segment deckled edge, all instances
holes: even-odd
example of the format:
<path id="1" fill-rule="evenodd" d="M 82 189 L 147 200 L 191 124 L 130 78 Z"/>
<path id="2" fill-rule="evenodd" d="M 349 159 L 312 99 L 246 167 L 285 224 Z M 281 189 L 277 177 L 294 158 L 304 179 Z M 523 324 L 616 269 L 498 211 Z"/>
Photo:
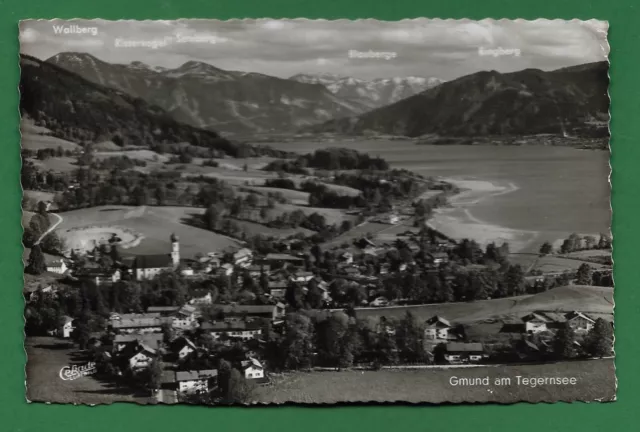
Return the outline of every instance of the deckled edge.
<path id="1" fill-rule="evenodd" d="M 608 133 L 608 145 L 609 157 L 608 161 L 609 171 L 608 175 L 610 224 L 609 234 L 611 238 L 612 281 L 613 285 L 612 305 L 613 313 L 613 325 L 614 329 L 613 334 L 612 349 L 613 353 L 614 385 L 615 383 L 613 401 L 617 400 L 618 383 L 616 360 L 616 352 L 615 348 L 616 336 L 616 312 L 615 314 L 616 303 L 615 299 L 617 290 L 615 280 L 615 272 L 614 249 L 615 240 L 613 234 L 613 219 L 614 215 L 613 211 L 612 198 L 613 186 L 611 181 L 613 168 L 611 162 L 613 150 L 611 144 L 612 139 L 611 126 L 612 118 L 611 111 L 611 98 L 610 94 L 611 80 L 611 64 L 610 57 L 611 53 L 610 46 L 608 39 L 608 35 L 610 24 L 606 19 L 602 21 L 605 25 L 603 45 L 600 45 L 608 65 L 607 72 L 607 77 L 608 121 L 607 127 Z"/>
<path id="2" fill-rule="evenodd" d="M 401 23 L 414 21 L 437 22 L 506 22 L 523 23 L 546 22 L 584 23 L 597 22 L 606 24 L 604 43 L 601 47 L 605 58 L 608 64 L 607 73 L 608 80 L 607 95 L 609 102 L 609 115 L 608 124 L 609 140 L 608 144 L 609 154 L 609 172 L 608 176 L 609 190 L 610 226 L 609 233 L 612 240 L 612 262 L 615 269 L 615 263 L 613 259 L 613 234 L 612 230 L 613 212 L 611 197 L 612 187 L 611 179 L 612 173 L 611 156 L 612 152 L 611 143 L 611 101 L 609 88 L 611 83 L 610 70 L 610 46 L 608 39 L 609 21 L 592 18 L 587 20 L 583 20 L 575 18 L 570 20 L 557 18 L 516 19 L 504 18 L 497 19 L 491 18 L 476 19 L 462 18 L 433 18 L 423 17 L 407 18 L 399 20 L 382 20 L 374 18 L 362 18 L 354 19 L 342 18 L 336 19 L 314 18 L 288 18 L 284 17 L 276 18 L 265 17 L 259 18 L 233 18 L 225 20 L 213 18 L 179 18 L 170 20 L 154 19 L 146 19 L 142 20 L 130 19 L 109 20 L 100 18 L 74 18 L 51 18 L 23 19 L 18 22 L 18 66 L 21 77 L 20 60 L 20 35 L 22 25 L 32 22 L 41 22 L 62 21 L 69 22 L 80 21 L 116 23 L 126 22 L 139 23 L 169 23 L 190 21 L 201 22 L 219 22 L 228 23 L 252 21 L 279 21 L 302 22 L 310 21 L 331 22 L 386 22 Z M 538 404 L 568 403 L 613 402 L 617 400 L 618 381 L 616 372 L 615 351 L 615 279 L 612 271 L 612 279 L 614 283 L 613 308 L 614 321 L 613 350 L 614 379 L 615 383 L 614 393 L 611 400 L 596 399 L 590 400 L 579 400 L 535 401 L 519 400 L 506 402 L 494 401 L 473 401 L 433 403 L 429 402 L 412 402 L 399 400 L 382 402 L 378 401 L 343 401 L 314 403 L 310 404 L 292 401 L 279 403 L 271 403 L 251 402 L 243 404 L 234 404 L 230 406 L 241 407 L 299 406 L 306 407 L 324 407 L 369 405 L 410 405 L 421 406 L 462 405 L 511 405 L 519 403 Z M 27 369 L 28 355 L 26 350 L 25 311 L 26 302 L 23 294 L 25 280 L 23 271 L 23 289 L 21 295 L 23 302 L 23 348 L 26 360 L 24 367 L 25 400 L 29 403 L 62 404 L 57 402 L 43 401 L 32 401 L 28 399 L 27 384 Z M 141 406 L 156 405 L 172 406 L 177 405 L 193 405 L 181 403 L 176 404 L 154 403 L 145 404 L 123 401 L 116 401 L 109 403 L 93 404 L 73 402 L 64 404 L 91 406 L 122 404 L 133 404 Z M 20 123 L 17 128 L 20 135 L 20 147 L 22 150 L 22 132 Z M 20 154 L 20 163 L 22 169 L 23 160 Z M 21 191 L 24 198 L 24 190 L 21 182 Z M 21 226 L 24 233 L 24 225 L 21 217 Z M 18 106 L 19 117 L 21 122 L 22 117 Z M 24 269 L 24 259 L 20 260 Z M 21 95 L 18 81 L 18 94 Z M 24 251 L 24 243 L 20 240 Z"/>
<path id="3" fill-rule="evenodd" d="M 21 219 L 20 217 L 21 237 L 22 253 L 20 259 L 22 270 L 23 284 L 20 294 L 22 301 L 22 319 L 23 317 L 22 334 L 23 339 L 22 344 L 24 354 L 25 362 L 23 366 L 24 378 L 24 396 L 27 403 L 33 403 L 28 396 L 28 385 L 27 366 L 29 361 L 26 346 L 26 300 L 24 294 L 25 285 L 26 283 L 24 270 L 25 266 L 24 258 L 25 246 L 23 240 L 25 227 L 22 215 L 24 211 L 23 205 L 24 197 L 24 187 L 20 176 L 20 188 L 21 192 L 20 209 Z M 19 120 L 18 127 L 18 131 L 20 139 L 20 154 L 19 158 L 20 162 L 20 174 L 22 171 L 23 166 L 22 147 L 23 142 L 22 129 L 22 116 L 20 108 L 20 101 L 22 94 L 20 86 L 22 75 L 20 58 L 21 52 L 21 46 L 20 37 L 23 24 L 32 20 L 20 20 L 18 24 L 17 31 L 18 53 L 17 57 L 18 69 L 18 81 L 17 85 L 18 99 L 18 108 L 17 106 Z"/>

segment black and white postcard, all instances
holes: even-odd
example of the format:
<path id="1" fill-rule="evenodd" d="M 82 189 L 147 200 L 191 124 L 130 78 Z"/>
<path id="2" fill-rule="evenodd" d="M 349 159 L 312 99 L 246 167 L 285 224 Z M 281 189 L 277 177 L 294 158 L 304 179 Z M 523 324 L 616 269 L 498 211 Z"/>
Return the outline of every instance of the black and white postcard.
<path id="1" fill-rule="evenodd" d="M 277 19 L 141 21 L 67 20 L 29 20 L 20 22 L 20 89 L 25 285 L 26 396 L 29 401 L 94 405 L 112 403 L 229 405 L 369 403 L 374 402 L 415 403 L 615 401 L 613 274 L 609 167 L 608 22 L 593 20 L 447 20 L 422 18 L 398 21 Z"/>

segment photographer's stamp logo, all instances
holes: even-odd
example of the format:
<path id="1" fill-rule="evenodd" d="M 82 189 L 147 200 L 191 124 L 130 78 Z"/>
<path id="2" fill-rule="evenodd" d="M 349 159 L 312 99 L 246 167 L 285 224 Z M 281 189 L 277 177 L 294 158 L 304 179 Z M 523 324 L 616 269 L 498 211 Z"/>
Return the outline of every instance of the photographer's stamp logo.
<path id="1" fill-rule="evenodd" d="M 87 364 L 79 366 L 78 365 L 66 366 L 60 370 L 59 375 L 62 380 L 68 381 L 75 380 L 82 377 L 96 373 L 96 364 L 93 362 L 88 362 Z"/>

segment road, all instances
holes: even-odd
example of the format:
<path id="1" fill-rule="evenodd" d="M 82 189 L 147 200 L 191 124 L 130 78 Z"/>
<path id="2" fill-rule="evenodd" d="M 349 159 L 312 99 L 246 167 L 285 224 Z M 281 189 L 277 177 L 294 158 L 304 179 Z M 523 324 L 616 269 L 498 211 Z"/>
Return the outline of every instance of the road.
<path id="1" fill-rule="evenodd" d="M 45 237 L 54 230 L 62 223 L 63 219 L 60 215 L 53 213 L 48 213 L 58 219 L 57 220 L 57 221 L 48 228 L 40 237 L 34 244 L 35 245 L 39 244 L 44 238 Z"/>

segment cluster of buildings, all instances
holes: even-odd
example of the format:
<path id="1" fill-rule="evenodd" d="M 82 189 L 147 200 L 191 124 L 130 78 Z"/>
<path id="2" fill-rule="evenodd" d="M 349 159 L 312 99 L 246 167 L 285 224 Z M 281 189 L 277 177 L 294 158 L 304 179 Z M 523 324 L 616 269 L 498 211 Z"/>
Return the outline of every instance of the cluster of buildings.
<path id="1" fill-rule="evenodd" d="M 448 320 L 440 316 L 434 316 L 425 322 L 424 331 L 425 345 L 430 352 L 435 346 L 442 344 L 443 348 L 443 359 L 452 364 L 473 363 L 480 362 L 488 357 L 484 344 L 480 342 L 464 342 L 464 330 L 459 326 L 455 326 Z M 594 327 L 595 320 L 582 312 L 576 311 L 565 313 L 536 311 L 521 317 L 520 322 L 506 324 L 509 328 L 508 333 L 518 332 L 523 336 L 522 343 L 522 352 L 529 351 L 538 353 L 543 349 L 531 340 L 532 335 L 545 333 L 550 337 L 559 328 L 567 324 L 579 335 L 585 335 Z M 539 342 L 548 348 L 546 340 L 542 338 Z"/>
<path id="2" fill-rule="evenodd" d="M 188 360 L 212 355 L 206 347 L 198 346 L 190 337 L 196 333 L 210 335 L 213 340 L 227 346 L 240 341 L 245 351 L 244 357 L 237 360 L 233 366 L 241 371 L 246 379 L 259 383 L 266 382 L 265 366 L 261 360 L 262 330 L 265 320 L 275 323 L 283 322 L 284 305 L 211 305 L 220 312 L 220 317 L 210 320 L 203 320 L 200 306 L 207 303 L 196 303 L 179 306 L 150 306 L 145 313 L 135 314 L 112 313 L 107 323 L 107 334 L 112 336 L 112 346 L 100 346 L 99 352 L 103 359 L 114 365 L 118 374 L 130 373 L 135 375 L 150 367 L 154 361 L 160 362 L 163 370 L 161 391 L 173 394 L 175 399 L 185 395 L 211 391 L 217 384 L 218 371 L 210 368 L 191 369 Z M 58 334 L 63 337 L 70 337 L 73 330 L 73 319 L 68 317 Z"/>

